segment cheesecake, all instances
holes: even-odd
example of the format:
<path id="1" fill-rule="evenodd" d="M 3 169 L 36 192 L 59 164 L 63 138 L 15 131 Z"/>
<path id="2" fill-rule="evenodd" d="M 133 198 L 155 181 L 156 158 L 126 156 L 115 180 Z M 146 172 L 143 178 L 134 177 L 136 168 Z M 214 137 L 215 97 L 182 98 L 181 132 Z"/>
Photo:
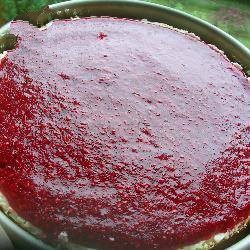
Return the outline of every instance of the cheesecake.
<path id="1" fill-rule="evenodd" d="M 44 29 L 39 29 L 24 21 L 11 22 L 10 33 L 17 37 L 16 47 L 4 55 L 0 63 L 0 186 L 1 198 L 0 205 L 5 212 L 28 231 L 52 245 L 66 245 L 74 249 L 83 246 L 99 249 L 151 249 L 209 249 L 245 226 L 250 215 L 250 206 L 248 193 L 249 173 L 250 135 L 249 115 L 250 87 L 248 79 L 239 65 L 233 63 L 217 48 L 202 41 L 196 35 L 156 23 L 109 17 L 93 17 L 74 20 L 56 20 Z"/>

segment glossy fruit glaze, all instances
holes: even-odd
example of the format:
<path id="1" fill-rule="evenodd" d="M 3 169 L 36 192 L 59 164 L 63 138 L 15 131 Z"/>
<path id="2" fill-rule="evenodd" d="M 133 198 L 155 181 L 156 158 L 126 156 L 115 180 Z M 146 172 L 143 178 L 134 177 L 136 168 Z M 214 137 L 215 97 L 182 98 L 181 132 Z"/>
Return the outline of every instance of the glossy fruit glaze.
<path id="1" fill-rule="evenodd" d="M 232 229 L 237 224 L 247 218 L 250 209 L 248 192 L 249 176 L 250 137 L 249 112 L 250 89 L 246 76 L 217 50 L 190 35 L 155 25 L 131 20 L 108 18 L 89 18 L 85 19 L 52 22 L 52 26 L 42 31 L 25 22 L 18 21 L 11 24 L 11 32 L 19 37 L 17 47 L 2 60 L 0 67 L 0 189 L 18 214 L 43 230 L 48 241 L 56 241 L 60 232 L 67 231 L 70 241 L 105 249 L 173 249 L 209 238 L 217 233 Z"/>

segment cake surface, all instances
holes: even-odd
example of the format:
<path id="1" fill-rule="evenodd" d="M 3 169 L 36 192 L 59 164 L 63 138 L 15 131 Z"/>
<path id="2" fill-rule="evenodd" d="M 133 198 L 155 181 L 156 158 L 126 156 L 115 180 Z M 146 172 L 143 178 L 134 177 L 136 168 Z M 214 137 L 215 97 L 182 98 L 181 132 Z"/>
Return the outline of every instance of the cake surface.
<path id="1" fill-rule="evenodd" d="M 76 20 L 56 21 L 43 31 L 25 22 L 12 22 L 11 33 L 18 36 L 18 45 L 4 57 L 0 64 L 0 190 L 8 200 L 11 207 L 22 217 L 44 231 L 48 241 L 56 241 L 61 232 L 67 232 L 70 241 L 103 249 L 174 249 L 208 239 L 214 235 L 231 229 L 248 217 L 250 209 L 248 191 L 249 176 L 250 136 L 249 114 L 250 88 L 246 76 L 221 53 L 190 35 L 144 22 L 111 18 L 88 18 Z"/>

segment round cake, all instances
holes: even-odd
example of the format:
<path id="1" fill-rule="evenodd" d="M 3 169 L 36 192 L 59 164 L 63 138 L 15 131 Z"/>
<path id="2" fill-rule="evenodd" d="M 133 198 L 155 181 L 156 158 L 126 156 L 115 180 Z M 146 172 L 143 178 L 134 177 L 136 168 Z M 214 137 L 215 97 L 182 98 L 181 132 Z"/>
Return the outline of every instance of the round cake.
<path id="1" fill-rule="evenodd" d="M 93 17 L 81 19 L 53 21 L 52 25 L 42 30 L 26 22 L 18 21 L 11 23 L 10 32 L 18 37 L 16 48 L 6 54 L 0 63 L 0 190 L 11 208 L 22 218 L 41 230 L 45 241 L 52 243 L 64 238 L 77 244 L 102 249 L 150 249 L 165 250 L 177 249 L 210 239 L 221 233 L 230 232 L 247 221 L 250 210 L 249 194 L 250 118 L 250 86 L 247 78 L 238 66 L 230 62 L 222 52 L 191 34 L 156 24 L 140 21 L 105 17 L 101 18 Z"/>

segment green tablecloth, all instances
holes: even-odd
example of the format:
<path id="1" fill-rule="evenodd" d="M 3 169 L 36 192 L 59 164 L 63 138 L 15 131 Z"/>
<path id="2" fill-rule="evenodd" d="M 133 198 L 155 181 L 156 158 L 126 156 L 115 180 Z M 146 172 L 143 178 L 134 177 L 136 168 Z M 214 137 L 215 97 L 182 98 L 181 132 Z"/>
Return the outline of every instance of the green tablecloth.
<path id="1" fill-rule="evenodd" d="M 184 11 L 201 18 L 217 26 L 230 34 L 241 41 L 244 44 L 250 48 L 250 0 L 237 0 L 239 1 L 231 0 L 148 0 L 151 2 L 157 3 L 178 9 Z M 9 20 L 10 20 L 18 14 L 28 11 L 36 10 L 40 8 L 45 5 L 57 2 L 61 2 L 63 0 L 0 0 L 0 24 L 2 24 Z"/>

